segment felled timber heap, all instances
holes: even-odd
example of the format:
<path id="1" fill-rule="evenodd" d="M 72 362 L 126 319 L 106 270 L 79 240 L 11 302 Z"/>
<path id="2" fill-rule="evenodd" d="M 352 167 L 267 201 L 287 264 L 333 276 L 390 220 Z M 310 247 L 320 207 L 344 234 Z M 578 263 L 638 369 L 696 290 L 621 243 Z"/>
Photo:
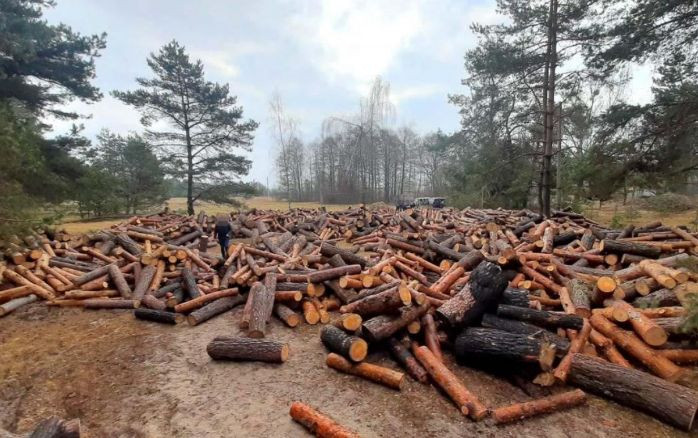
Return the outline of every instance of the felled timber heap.
<path id="1" fill-rule="evenodd" d="M 640 410 L 677 427 L 690 431 L 698 406 L 698 393 L 682 385 L 686 365 L 698 362 L 698 335 L 684 331 L 685 302 L 698 292 L 698 274 L 688 269 L 698 251 L 698 234 L 656 223 L 614 231 L 574 213 L 558 212 L 546 219 L 529 211 L 485 210 L 407 210 L 357 208 L 334 212 L 300 209 L 284 212 L 254 210 L 230 215 L 234 239 L 226 261 L 206 251 L 215 246 L 214 219 L 202 213 L 195 217 L 163 213 L 135 218 L 97 233 L 75 236 L 60 233 L 39 239 L 25 252 L 15 252 L 2 270 L 4 282 L 0 289 L 0 316 L 41 299 L 50 306 L 96 309 L 132 309 L 138 319 L 174 324 L 186 321 L 193 326 L 244 304 L 239 324 L 248 337 L 217 337 L 206 348 L 211 358 L 284 362 L 289 356 L 288 345 L 265 337 L 272 314 L 288 326 L 321 323 L 320 338 L 329 351 L 326 366 L 400 390 L 405 378 L 402 372 L 365 362 L 367 350 L 387 349 L 411 378 L 422 383 L 432 382 L 441 387 L 462 414 L 478 421 L 490 415 L 495 423 L 504 423 L 584 403 L 587 394 L 579 390 L 560 392 L 566 383 Z M 449 369 L 454 366 L 443 358 L 443 350 L 451 350 L 460 363 L 500 373 L 535 397 L 532 401 L 503 407 L 488 407 Z M 323 414 L 295 405 L 296 419 Z"/>

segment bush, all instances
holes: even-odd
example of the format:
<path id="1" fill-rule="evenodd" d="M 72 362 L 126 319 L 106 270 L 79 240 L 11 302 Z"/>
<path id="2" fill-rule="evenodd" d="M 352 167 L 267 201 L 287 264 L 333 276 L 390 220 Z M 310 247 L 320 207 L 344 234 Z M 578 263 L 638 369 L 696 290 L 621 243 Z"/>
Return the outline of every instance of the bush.
<path id="1" fill-rule="evenodd" d="M 642 205 L 645 209 L 664 213 L 681 212 L 687 211 L 695 207 L 695 202 L 690 197 L 683 195 L 672 193 L 666 193 L 661 195 L 653 196 L 642 201 Z"/>

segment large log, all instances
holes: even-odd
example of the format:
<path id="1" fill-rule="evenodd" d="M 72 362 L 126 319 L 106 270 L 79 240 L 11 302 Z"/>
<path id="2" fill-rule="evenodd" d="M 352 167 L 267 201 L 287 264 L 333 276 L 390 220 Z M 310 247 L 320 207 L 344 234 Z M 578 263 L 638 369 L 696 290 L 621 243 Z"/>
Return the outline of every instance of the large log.
<path id="1" fill-rule="evenodd" d="M 528 335 L 505 332 L 500 330 L 483 328 L 471 328 L 466 329 L 457 336 L 454 346 L 454 351 L 457 358 L 462 361 L 475 360 L 509 361 L 524 362 L 538 362 L 543 367 L 551 366 L 555 352 L 555 346 L 544 339 L 534 338 Z"/>
<path id="2" fill-rule="evenodd" d="M 293 419 L 308 429 L 311 433 L 320 438 L 360 438 L 358 434 L 345 428 L 330 418 L 309 406 L 299 402 L 295 402 L 291 405 L 290 414 Z"/>
<path id="3" fill-rule="evenodd" d="M 638 242 L 634 242 L 615 240 L 603 239 L 599 246 L 599 250 L 603 253 L 633 254 L 655 259 L 661 255 L 661 248 L 644 244 Z"/>
<path id="4" fill-rule="evenodd" d="M 217 360 L 225 360 L 258 361 L 281 363 L 288 359 L 289 352 L 289 348 L 287 344 L 272 340 L 247 338 L 224 336 L 220 336 L 213 339 L 207 346 L 207 352 L 212 359 Z"/>
<path id="5" fill-rule="evenodd" d="M 483 262 L 472 272 L 469 284 L 451 299 L 447 301 L 436 310 L 436 316 L 444 322 L 449 328 L 453 329 L 479 322 L 483 314 L 498 303 L 508 283 L 498 266 L 489 262 Z"/>
<path id="6" fill-rule="evenodd" d="M 252 287 L 250 294 L 252 298 L 251 310 L 248 331 L 248 336 L 254 338 L 263 338 L 265 333 L 266 324 L 269 319 L 270 312 L 273 308 L 274 295 L 274 291 L 268 290 L 261 282 L 255 282 Z"/>
<path id="7" fill-rule="evenodd" d="M 498 317 L 492 314 L 485 314 L 482 319 L 482 327 L 500 330 L 511 333 L 526 335 L 533 338 L 543 339 L 549 343 L 554 344 L 558 353 L 564 354 L 569 348 L 570 342 L 566 339 L 561 337 L 556 334 L 538 326 L 521 321 Z"/>
<path id="8" fill-rule="evenodd" d="M 345 275 L 357 274 L 361 272 L 361 265 L 357 264 L 347 265 L 338 267 L 330 268 L 310 273 L 307 276 L 307 281 L 310 283 L 319 283 L 325 281 L 336 279 Z"/>
<path id="9" fill-rule="evenodd" d="M 236 296 L 220 298 L 194 311 L 187 316 L 187 321 L 190 325 L 195 326 L 231 309 L 244 302 L 246 297 L 243 295 L 236 295 Z"/>
<path id="10" fill-rule="evenodd" d="M 10 313 L 19 308 L 34 302 L 38 300 L 37 296 L 33 294 L 29 295 L 12 299 L 0 305 L 0 317 L 4 316 Z"/>
<path id="11" fill-rule="evenodd" d="M 142 269 L 140 275 L 133 291 L 133 299 L 139 301 L 143 298 L 149 287 L 157 269 L 155 266 L 149 265 Z"/>
<path id="12" fill-rule="evenodd" d="M 365 340 L 358 337 L 349 335 L 340 329 L 332 325 L 325 325 L 322 329 L 320 335 L 322 343 L 331 351 L 339 354 L 355 362 L 359 362 L 365 359 L 368 351 L 368 346 Z"/>
<path id="13" fill-rule="evenodd" d="M 195 299 L 202 295 L 198 287 L 197 283 L 196 278 L 193 273 L 188 267 L 184 267 L 181 271 L 182 278 L 182 282 L 185 291 L 189 294 L 190 298 Z"/>
<path id="14" fill-rule="evenodd" d="M 658 355 L 642 341 L 631 333 L 617 327 L 601 314 L 592 314 L 590 321 L 593 328 L 609 338 L 620 348 L 630 354 L 660 377 L 670 381 L 675 381 L 681 377 L 683 370 L 667 359 Z"/>
<path id="15" fill-rule="evenodd" d="M 402 290 L 397 286 L 373 295 L 370 295 L 340 307 L 340 313 L 356 313 L 365 316 L 369 316 L 381 314 L 391 313 L 403 306 L 410 303 L 411 296 L 408 290 Z"/>
<path id="16" fill-rule="evenodd" d="M 497 307 L 497 315 L 501 317 L 515 319 L 547 327 L 556 327 L 578 330 L 582 328 L 583 322 L 583 318 L 576 315 L 572 315 L 557 313 L 534 309 L 529 309 L 515 306 L 501 305 Z"/>
<path id="17" fill-rule="evenodd" d="M 125 279 L 123 274 L 116 264 L 110 264 L 107 266 L 109 275 L 114 285 L 119 292 L 122 298 L 127 299 L 131 299 L 133 295 L 132 291 L 130 287 Z"/>
<path id="18" fill-rule="evenodd" d="M 569 377 L 569 382 L 585 390 L 613 400 L 619 403 L 647 413 L 660 420 L 688 431 L 692 430 L 695 417 L 698 410 L 698 392 L 680 385 L 658 378 L 641 371 L 620 366 L 592 357 L 581 354 L 575 354 L 572 359 Z"/>

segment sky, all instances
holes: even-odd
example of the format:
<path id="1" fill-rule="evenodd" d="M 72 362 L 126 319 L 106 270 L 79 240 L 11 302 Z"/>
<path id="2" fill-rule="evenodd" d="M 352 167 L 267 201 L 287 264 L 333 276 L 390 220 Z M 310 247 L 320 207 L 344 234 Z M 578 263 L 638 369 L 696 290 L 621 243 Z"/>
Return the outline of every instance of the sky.
<path id="1" fill-rule="evenodd" d="M 184 45 L 192 57 L 203 61 L 206 79 L 227 84 L 244 109 L 244 116 L 260 122 L 249 158 L 253 161 L 251 172 L 244 180 L 275 184 L 274 156 L 277 150 L 270 127 L 269 101 L 274 91 L 281 95 L 287 113 L 296 120 L 303 140 L 309 142 L 319 137 L 322 121 L 328 117 L 358 113 L 360 98 L 366 94 L 373 79 L 378 75 L 390 83 L 392 103 L 396 106 L 394 125 L 408 125 L 421 134 L 440 129 L 449 132 L 459 128 L 458 108 L 448 103 L 448 94 L 466 92 L 460 81 L 464 76 L 463 55 L 477 43 L 469 28 L 471 23 L 491 24 L 503 20 L 497 15 L 494 0 L 205 0 L 189 1 L 169 0 L 59 0 L 57 6 L 46 11 L 45 16 L 49 23 L 63 22 L 82 34 L 107 33 L 107 47 L 96 61 L 96 84 L 105 95 L 101 101 L 90 106 L 76 101 L 68 107 L 91 117 L 82 121 L 87 137 L 93 139 L 103 127 L 118 133 L 143 132 L 138 112 L 110 96 L 110 91 L 136 89 L 135 77 L 152 77 L 145 61 L 148 55 L 173 39 Z M 641 104 L 650 98 L 651 72 L 646 66 L 636 70 L 631 87 L 630 100 Z M 53 122 L 54 132 L 66 131 L 70 122 Z"/>

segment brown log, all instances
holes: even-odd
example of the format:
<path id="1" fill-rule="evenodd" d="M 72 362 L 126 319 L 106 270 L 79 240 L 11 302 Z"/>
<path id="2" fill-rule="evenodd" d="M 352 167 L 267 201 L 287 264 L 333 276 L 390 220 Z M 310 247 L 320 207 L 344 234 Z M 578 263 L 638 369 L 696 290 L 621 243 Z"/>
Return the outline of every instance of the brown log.
<path id="1" fill-rule="evenodd" d="M 364 316 L 368 316 L 380 314 L 390 313 L 405 305 L 405 300 L 411 300 L 411 296 L 408 291 L 402 293 L 398 285 L 392 288 L 376 294 L 367 296 L 363 298 L 342 306 L 339 311 L 342 313 L 356 313 Z"/>
<path id="2" fill-rule="evenodd" d="M 421 346 L 414 351 L 416 357 L 431 377 L 449 396 L 460 410 L 463 415 L 468 415 L 473 419 L 478 421 L 484 418 L 488 412 L 487 408 L 477 399 L 447 367 L 435 357 L 427 347 Z"/>
<path id="3" fill-rule="evenodd" d="M 364 362 L 356 364 L 353 364 L 343 357 L 338 354 L 333 353 L 329 353 L 326 359 L 326 365 L 331 368 L 349 374 L 361 377 L 400 391 L 404 377 L 403 373 L 388 368 Z"/>
<path id="4" fill-rule="evenodd" d="M 231 309 L 245 301 L 245 296 L 241 295 L 237 295 L 235 296 L 220 298 L 194 311 L 187 316 L 187 321 L 190 325 L 195 326 Z"/>
<path id="5" fill-rule="evenodd" d="M 290 414 L 293 419 L 308 429 L 311 433 L 320 438 L 360 438 L 358 434 L 342 426 L 327 416 L 309 406 L 299 402 L 295 402 L 291 405 Z"/>
<path id="6" fill-rule="evenodd" d="M 361 265 L 354 264 L 352 265 L 348 265 L 326 269 L 309 273 L 307 276 L 307 281 L 310 283 L 317 283 L 334 279 L 347 275 L 357 274 L 361 272 Z"/>
<path id="7" fill-rule="evenodd" d="M 274 306 L 274 314 L 288 326 L 293 328 L 297 326 L 300 322 L 300 316 L 294 311 L 285 305 L 277 302 Z"/>
<path id="8" fill-rule="evenodd" d="M 120 299 L 98 298 L 93 299 L 87 299 L 82 301 L 82 306 L 89 309 L 137 309 L 140 305 L 139 301 L 135 300 Z"/>
<path id="9" fill-rule="evenodd" d="M 376 343 L 389 338 L 399 330 L 406 327 L 407 325 L 416 320 L 426 313 L 430 306 L 426 303 L 420 306 L 404 307 L 400 309 L 400 313 L 396 316 L 388 315 L 382 315 L 374 317 L 366 321 L 362 325 L 362 336 L 368 341 L 372 343 Z"/>
<path id="10" fill-rule="evenodd" d="M 233 296 L 238 295 L 239 292 L 238 288 L 230 288 L 212 292 L 179 304 L 174 307 L 175 312 L 181 313 L 185 313 L 201 307 L 210 302 L 223 297 Z"/>
<path id="11" fill-rule="evenodd" d="M 651 319 L 646 316 L 641 312 L 637 311 L 633 306 L 623 301 L 614 301 L 614 309 L 619 309 L 626 312 L 628 318 L 635 332 L 649 345 L 655 347 L 660 346 L 667 342 L 668 336 L 664 329 L 658 325 Z"/>
<path id="12" fill-rule="evenodd" d="M 680 378 L 684 371 L 668 360 L 655 354 L 655 352 L 640 340 L 631 334 L 619 328 L 612 323 L 601 314 L 593 314 L 590 319 L 593 328 L 609 338 L 619 347 L 637 359 L 654 373 L 659 376 L 665 379 L 673 382 Z"/>
<path id="13" fill-rule="evenodd" d="M 621 404 L 643 411 L 660 420 L 685 430 L 691 431 L 698 407 L 698 392 L 653 376 L 641 371 L 626 368 L 592 357 L 580 354 L 574 354 L 570 370 L 569 381 L 585 390 L 613 400 Z"/>
<path id="14" fill-rule="evenodd" d="M 355 336 L 351 336 L 333 325 L 326 325 L 321 330 L 320 335 L 322 343 L 331 351 L 339 354 L 355 362 L 359 362 L 365 359 L 368 351 L 368 345 L 364 340 Z"/>
<path id="15" fill-rule="evenodd" d="M 492 414 L 495 424 L 502 424 L 517 421 L 539 415 L 557 411 L 580 405 L 586 403 L 586 394 L 582 391 L 578 389 L 571 391 L 557 394 L 539 399 L 498 408 L 493 411 Z"/>
<path id="16" fill-rule="evenodd" d="M 25 286 L 31 289 L 32 293 L 46 300 L 51 300 L 55 298 L 55 295 L 50 291 L 44 288 L 33 283 L 27 279 L 20 275 L 10 269 L 8 269 L 3 272 L 3 276 L 18 286 Z"/>
<path id="17" fill-rule="evenodd" d="M 4 316 L 10 313 L 19 308 L 29 304 L 38 300 L 38 296 L 31 294 L 30 295 L 14 298 L 0 305 L 0 317 Z"/>
<path id="18" fill-rule="evenodd" d="M 127 299 L 131 299 L 133 295 L 132 291 L 120 269 L 114 264 L 110 264 L 107 268 L 110 277 L 114 285 L 119 292 L 122 298 Z"/>
<path id="19" fill-rule="evenodd" d="M 426 346 L 432 353 L 436 359 L 443 363 L 443 356 L 440 345 L 436 328 L 436 324 L 432 315 L 428 313 L 422 317 L 421 321 L 424 328 L 424 341 Z"/>
<path id="20" fill-rule="evenodd" d="M 147 291 L 149 287 L 153 277 L 157 269 L 155 266 L 149 265 L 142 269 L 137 282 L 134 288 L 133 293 L 133 299 L 138 301 L 142 299 Z"/>
<path id="21" fill-rule="evenodd" d="M 591 325 L 585 317 L 582 328 L 572 340 L 568 352 L 555 369 L 553 373 L 554 377 L 559 381 L 564 383 L 567 379 L 573 355 L 582 351 L 588 339 L 592 329 Z"/>
<path id="22" fill-rule="evenodd" d="M 268 312 L 273 309 L 274 291 L 269 290 L 260 282 L 255 282 L 252 286 L 249 296 L 252 298 L 248 331 L 248 336 L 252 338 L 263 338 L 265 333 L 266 324 L 269 319 Z"/>
<path id="23" fill-rule="evenodd" d="M 316 308 L 311 301 L 305 300 L 302 303 L 302 309 L 305 321 L 309 324 L 313 325 L 317 324 L 320 320 L 320 316 Z"/>
<path id="24" fill-rule="evenodd" d="M 405 346 L 398 340 L 394 338 L 390 338 L 388 341 L 390 351 L 395 360 L 403 366 L 407 370 L 408 374 L 421 383 L 428 383 L 428 374 L 426 371 Z"/>
<path id="25" fill-rule="evenodd" d="M 213 339 L 207 346 L 207 352 L 212 359 L 217 360 L 263 361 L 280 363 L 285 362 L 288 358 L 289 352 L 289 348 L 287 344 L 272 340 L 247 338 L 224 336 L 220 336 Z"/>

